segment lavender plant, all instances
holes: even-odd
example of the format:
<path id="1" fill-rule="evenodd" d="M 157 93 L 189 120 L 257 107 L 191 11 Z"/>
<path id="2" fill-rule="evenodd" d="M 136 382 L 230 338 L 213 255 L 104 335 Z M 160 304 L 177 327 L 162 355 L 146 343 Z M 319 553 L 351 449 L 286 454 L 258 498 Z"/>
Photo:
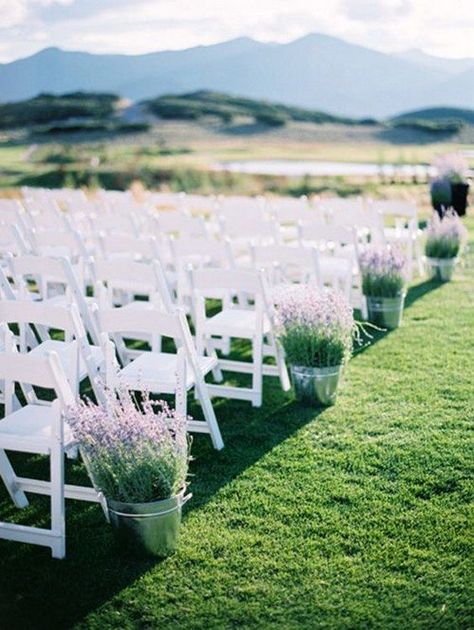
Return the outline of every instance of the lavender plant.
<path id="1" fill-rule="evenodd" d="M 467 237 L 467 232 L 457 214 L 453 212 L 447 212 L 442 219 L 436 214 L 433 215 L 427 231 L 427 239 L 425 245 L 425 255 L 430 258 L 451 259 L 457 256 L 463 244 Z"/>
<path id="2" fill-rule="evenodd" d="M 469 170 L 468 163 L 462 155 L 458 153 L 450 153 L 439 156 L 435 161 L 434 164 L 437 170 L 439 178 L 446 180 L 454 184 L 459 183 L 466 183 Z"/>
<path id="3" fill-rule="evenodd" d="M 145 396 L 140 408 L 134 402 L 128 392 L 121 392 L 119 397 L 109 391 L 106 405 L 96 405 L 90 401 L 82 401 L 68 410 L 67 420 L 80 447 L 81 453 L 95 486 L 109 499 L 130 503 L 143 503 L 170 498 L 185 486 L 189 459 L 189 443 L 186 431 L 186 419 L 178 415 L 162 401 L 156 402 Z"/>
<path id="4" fill-rule="evenodd" d="M 404 272 L 405 260 L 401 252 L 393 248 L 379 248 L 371 246 L 365 249 L 360 255 L 359 260 L 362 277 L 362 288 L 364 295 L 371 297 L 384 297 L 388 298 L 400 296 L 403 292 L 405 284 Z"/>
<path id="5" fill-rule="evenodd" d="M 329 290 L 321 290 L 311 285 L 296 285 L 279 291 L 274 295 L 277 317 L 277 331 L 289 364 L 301 367 L 328 367 L 341 365 L 347 361 L 352 351 L 352 341 L 355 325 L 351 306 L 340 292 Z"/>

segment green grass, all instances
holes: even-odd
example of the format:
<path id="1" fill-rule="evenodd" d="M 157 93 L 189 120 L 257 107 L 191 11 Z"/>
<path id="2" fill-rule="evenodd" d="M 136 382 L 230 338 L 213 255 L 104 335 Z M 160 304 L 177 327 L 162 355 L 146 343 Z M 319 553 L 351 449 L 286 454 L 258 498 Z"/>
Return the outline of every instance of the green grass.
<path id="1" fill-rule="evenodd" d="M 410 289 L 402 327 L 390 333 L 380 333 L 350 361 L 336 407 L 324 410 L 300 407 L 291 396 L 282 393 L 273 378 L 265 381 L 263 408 L 253 410 L 247 402 L 216 401 L 216 410 L 227 447 L 220 453 L 214 452 L 205 436 L 194 440 L 191 487 L 194 496 L 185 511 L 179 553 L 163 561 L 137 561 L 122 554 L 96 505 L 68 502 L 68 558 L 64 561 L 52 561 L 47 550 L 0 540 L 0 626 L 6 628 L 58 628 L 75 626 L 91 628 L 319 628 L 442 629 L 473 628 L 473 448 L 474 276 L 471 257 L 470 265 L 458 271 L 454 281 L 443 286 L 424 280 Z M 47 503 L 36 497 L 21 517 L 23 523 L 47 524 Z M 14 458 L 22 474 L 42 474 L 45 464 L 38 458 Z M 0 518 L 11 519 L 18 514 L 0 489 Z M 68 479 L 84 479 L 80 463 L 68 461 Z"/>

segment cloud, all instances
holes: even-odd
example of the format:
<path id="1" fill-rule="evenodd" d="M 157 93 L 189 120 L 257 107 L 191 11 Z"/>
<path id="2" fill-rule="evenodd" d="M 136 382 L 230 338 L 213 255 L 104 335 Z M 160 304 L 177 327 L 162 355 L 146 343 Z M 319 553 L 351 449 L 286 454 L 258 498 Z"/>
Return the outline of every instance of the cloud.
<path id="1" fill-rule="evenodd" d="M 342 38 L 354 43 L 388 52 L 419 48 L 431 53 L 448 56 L 474 56 L 474 17 L 471 0 L 389 0 L 257 0 L 124 0 L 0 0 L 0 60 L 6 61 L 35 52 L 46 45 L 100 53 L 119 53 L 136 54 L 165 49 L 175 49 L 209 44 L 244 35 L 265 41 L 286 42 L 311 32 L 320 32 Z"/>
<path id="2" fill-rule="evenodd" d="M 353 20 L 372 21 L 376 22 L 381 20 L 398 18 L 406 15 L 412 10 L 412 0 L 379 0 L 377 3 L 372 0 L 359 0 L 355 3 L 354 0 L 346 0 L 342 3 L 342 7 L 348 17 Z"/>

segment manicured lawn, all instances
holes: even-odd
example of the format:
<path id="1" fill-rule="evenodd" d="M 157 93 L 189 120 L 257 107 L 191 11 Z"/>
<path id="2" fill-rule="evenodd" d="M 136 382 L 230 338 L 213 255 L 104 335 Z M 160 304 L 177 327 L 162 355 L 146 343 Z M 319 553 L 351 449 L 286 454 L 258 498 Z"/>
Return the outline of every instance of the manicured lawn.
<path id="1" fill-rule="evenodd" d="M 321 412 L 299 406 L 270 379 L 266 381 L 263 407 L 256 411 L 246 403 L 218 401 L 216 407 L 227 448 L 216 454 L 205 437 L 195 438 L 192 483 L 193 498 L 186 510 L 179 553 L 163 562 L 139 561 L 123 556 L 97 506 L 72 502 L 68 506 L 68 559 L 52 561 L 48 550 L 0 541 L 0 628 L 67 627 L 77 625 L 92 628 L 384 628 L 473 628 L 473 453 L 472 426 L 474 418 L 474 273 L 472 265 L 459 271 L 454 282 L 443 286 L 424 281 L 411 288 L 402 328 L 389 334 L 380 334 L 350 362 L 337 405 Z M 45 500 L 37 497 L 22 515 L 24 522 L 42 525 L 47 517 Z M 35 458 L 28 460 L 17 458 L 22 473 L 43 472 L 43 462 Z M 7 519 L 17 514 L 1 488 L 0 518 Z M 68 462 L 68 475 L 71 479 L 84 477 L 80 464 Z"/>

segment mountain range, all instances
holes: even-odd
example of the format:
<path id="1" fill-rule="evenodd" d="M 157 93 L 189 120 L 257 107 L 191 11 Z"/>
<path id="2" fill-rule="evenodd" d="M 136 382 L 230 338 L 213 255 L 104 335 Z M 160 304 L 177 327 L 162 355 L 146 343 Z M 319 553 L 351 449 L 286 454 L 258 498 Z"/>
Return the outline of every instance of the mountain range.
<path id="1" fill-rule="evenodd" d="M 386 118 L 407 110 L 433 106 L 473 107 L 474 99 L 474 59 L 445 59 L 431 56 L 416 50 L 396 55 L 386 54 L 346 42 L 340 39 L 320 34 L 311 34 L 286 44 L 264 43 L 243 37 L 218 44 L 175 51 L 163 51 L 141 55 L 95 54 L 47 48 L 29 57 L 0 65 L 0 101 L 7 102 L 29 98 L 40 93 L 58 94 L 76 91 L 111 91 L 134 101 L 166 94 L 189 92 L 206 89 L 326 111 L 345 116 Z"/>

